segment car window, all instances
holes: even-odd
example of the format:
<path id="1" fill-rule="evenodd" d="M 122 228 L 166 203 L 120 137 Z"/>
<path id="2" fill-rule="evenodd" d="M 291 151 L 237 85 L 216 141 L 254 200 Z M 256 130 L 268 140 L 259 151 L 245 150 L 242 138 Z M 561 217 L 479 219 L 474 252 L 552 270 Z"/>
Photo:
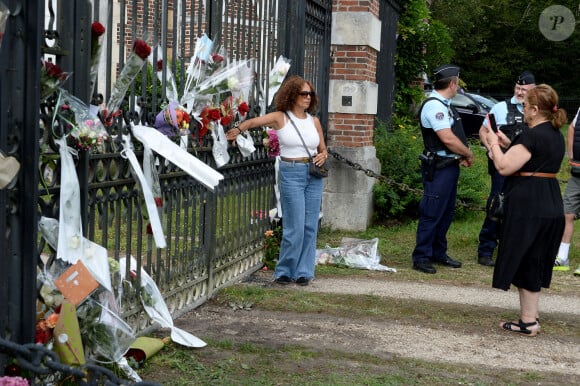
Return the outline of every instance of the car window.
<path id="1" fill-rule="evenodd" d="M 457 107 L 464 107 L 464 108 L 470 105 L 474 105 L 475 104 L 473 100 L 472 100 L 468 97 L 462 94 L 457 94 L 451 101 L 452 105 L 456 106 Z"/>
<path id="2" fill-rule="evenodd" d="M 497 101 L 495 101 L 495 102 L 487 98 L 480 95 L 475 94 L 471 94 L 471 97 L 474 98 L 477 102 L 481 104 L 484 109 L 489 110 L 493 107 L 493 105 L 497 103 Z"/>

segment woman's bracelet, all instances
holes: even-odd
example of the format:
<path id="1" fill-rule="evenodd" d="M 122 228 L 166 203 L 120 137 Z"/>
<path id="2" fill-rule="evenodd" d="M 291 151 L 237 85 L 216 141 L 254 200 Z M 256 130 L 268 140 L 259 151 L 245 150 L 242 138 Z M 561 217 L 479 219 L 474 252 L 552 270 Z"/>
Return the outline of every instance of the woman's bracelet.
<path id="1" fill-rule="evenodd" d="M 242 134 L 242 131 L 240 127 L 238 125 L 237 129 L 239 130 L 239 134 Z"/>

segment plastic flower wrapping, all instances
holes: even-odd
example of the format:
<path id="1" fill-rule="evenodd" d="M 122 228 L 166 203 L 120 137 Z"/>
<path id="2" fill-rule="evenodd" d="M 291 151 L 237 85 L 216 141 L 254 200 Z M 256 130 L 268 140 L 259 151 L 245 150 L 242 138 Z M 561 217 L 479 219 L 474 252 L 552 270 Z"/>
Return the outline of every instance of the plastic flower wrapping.
<path id="1" fill-rule="evenodd" d="M 105 32 L 105 28 L 100 22 L 96 21 L 91 24 L 91 57 L 90 80 L 90 89 L 91 95 L 94 91 L 94 87 L 95 87 L 102 47 L 103 36 Z"/>
<path id="2" fill-rule="evenodd" d="M 285 78 L 288 73 L 291 66 L 291 60 L 284 57 L 280 56 L 269 73 L 268 81 L 268 85 L 264 88 L 268 90 L 268 98 L 267 105 L 262 107 L 261 111 L 265 112 L 267 107 L 271 105 L 274 97 L 283 82 Z"/>
<path id="3" fill-rule="evenodd" d="M 60 89 L 54 117 L 53 118 L 53 131 L 56 127 L 60 127 L 61 133 L 54 133 L 56 137 L 67 136 L 67 144 L 77 150 L 86 151 L 94 151 L 103 145 L 105 141 L 109 138 L 106 130 L 100 119 L 96 116 L 84 102 L 67 92 L 66 90 Z"/>
<path id="4" fill-rule="evenodd" d="M 163 57 L 163 51 L 159 45 L 157 48 L 157 62 L 153 63 L 154 58 L 152 54 L 149 58 L 151 63 L 156 72 L 157 78 L 162 85 L 163 79 L 163 70 L 165 67 L 166 73 L 166 79 L 165 90 L 167 98 L 170 102 L 179 100 L 177 88 L 175 79 L 171 70 L 168 62 Z"/>
<path id="5" fill-rule="evenodd" d="M 10 14 L 9 10 L 5 5 L 4 3 L 0 1 L 0 48 L 1 48 L 8 17 Z"/>
<path id="6" fill-rule="evenodd" d="M 44 100 L 53 94 L 57 89 L 63 85 L 65 81 L 69 78 L 70 74 L 69 72 L 65 72 L 57 65 L 48 60 L 41 59 L 40 79 L 41 85 L 41 100 Z"/>
<path id="7" fill-rule="evenodd" d="M 125 64 L 115 83 L 113 90 L 109 99 L 106 104 L 105 119 L 107 120 L 119 109 L 129 87 L 143 67 L 146 63 L 146 61 L 151 52 L 151 47 L 143 40 L 138 39 L 134 42 L 132 51 L 127 59 Z"/>

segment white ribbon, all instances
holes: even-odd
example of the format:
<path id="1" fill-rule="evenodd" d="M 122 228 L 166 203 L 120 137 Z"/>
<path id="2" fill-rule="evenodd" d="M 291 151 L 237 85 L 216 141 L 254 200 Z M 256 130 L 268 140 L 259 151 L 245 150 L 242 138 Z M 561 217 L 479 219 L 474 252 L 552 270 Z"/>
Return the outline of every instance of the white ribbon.
<path id="1" fill-rule="evenodd" d="M 152 320 L 157 323 L 163 328 L 167 328 L 171 329 L 171 337 L 172 341 L 185 346 L 197 348 L 206 347 L 206 343 L 188 332 L 174 326 L 173 320 L 161 293 L 153 279 L 147 273 L 142 267 L 141 269 L 141 285 L 143 289 L 149 296 L 150 301 L 148 303 L 144 301 L 142 296 L 140 296 L 145 310 Z M 126 271 L 126 258 L 119 259 L 120 267 L 120 271 L 123 279 Z M 130 270 L 136 271 L 137 267 L 137 262 L 132 256 L 130 259 Z"/>
<path id="2" fill-rule="evenodd" d="M 166 248 L 166 242 L 153 194 L 142 171 L 137 159 L 131 147 L 130 136 L 128 135 L 123 135 L 123 144 L 124 148 L 121 153 L 124 158 L 128 159 L 136 177 L 141 187 L 145 201 L 153 234 L 157 248 Z"/>
<path id="3" fill-rule="evenodd" d="M 147 126 L 137 125 L 132 128 L 134 136 L 144 144 L 147 144 L 151 149 L 171 162 L 212 191 L 219 183 L 223 179 L 223 175 L 190 154 L 157 130 Z"/>
<path id="4" fill-rule="evenodd" d="M 80 202 L 80 188 L 72 155 L 77 154 L 75 150 L 67 146 L 66 137 L 55 140 L 59 147 L 61 162 L 61 179 L 59 211 L 59 220 L 62 225 L 58 237 L 57 258 L 61 259 L 72 264 L 76 263 L 82 255 L 83 250 L 82 245 L 83 241 Z"/>

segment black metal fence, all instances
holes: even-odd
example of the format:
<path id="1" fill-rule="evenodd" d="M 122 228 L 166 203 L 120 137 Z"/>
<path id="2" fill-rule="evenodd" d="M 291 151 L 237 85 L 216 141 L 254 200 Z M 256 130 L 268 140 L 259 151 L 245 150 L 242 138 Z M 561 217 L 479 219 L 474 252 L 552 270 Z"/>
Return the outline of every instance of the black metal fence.
<path id="1" fill-rule="evenodd" d="M 110 97 L 114 82 L 135 39 L 144 39 L 153 47 L 152 60 L 156 64 L 159 46 L 176 78 L 184 80 L 186 67 L 194 52 L 196 39 L 204 32 L 221 45 L 231 60 L 255 59 L 255 79 L 249 98 L 252 115 L 259 114 L 267 97 L 268 72 L 280 54 L 292 60 L 291 73 L 302 75 L 314 82 L 324 101 L 327 97 L 331 1 L 253 0 L 222 1 L 174 0 L 115 1 L 111 0 L 47 0 L 38 2 L 4 0 L 11 11 L 0 54 L 0 149 L 20 160 L 21 170 L 15 183 L 0 193 L 0 248 L 5 252 L 0 257 L 0 338 L 22 344 L 33 342 L 38 289 L 37 270 L 54 261 L 56 253 L 39 235 L 37 223 L 41 216 L 58 218 L 60 192 L 60 160 L 54 138 L 53 112 L 56 107 L 55 97 L 40 103 L 40 57 L 50 58 L 65 71 L 73 73 L 63 87 L 87 104 L 100 104 Z M 131 135 L 131 123 L 150 125 L 166 101 L 167 72 L 164 68 L 160 83 L 153 75 L 149 64 L 132 85 L 122 105 L 122 113 L 106 124 L 110 139 L 98 152 L 79 152 L 75 162 L 81 190 L 81 218 L 85 237 L 105 247 L 114 260 L 133 257 L 156 282 L 173 317 L 177 317 L 205 302 L 216 290 L 249 274 L 261 266 L 263 232 L 270 227 L 265 213 L 273 207 L 274 164 L 261 144 L 262 131 L 258 129 L 252 132 L 257 149 L 250 157 L 243 157 L 237 148 L 229 147 L 231 162 L 219 169 L 224 178 L 214 190 L 210 190 L 161 157 L 156 157 L 163 200 L 162 222 L 168 248 L 158 249 L 148 231 L 141 190 L 133 177 L 128 162 L 121 154 L 121 135 Z M 134 288 L 125 288 L 121 303 L 121 316 L 139 333 L 152 327 Z M 90 88 L 90 25 L 99 20 L 106 28 L 102 57 L 94 94 Z M 216 168 L 211 153 L 211 138 L 199 139 L 194 130 L 187 149 L 205 163 Z M 1 345 L 9 355 L 0 354 L 0 376 L 9 358 L 20 354 Z M 142 145 L 134 140 L 136 155 L 142 157 Z M 326 119 L 326 109 L 322 105 L 321 118 Z"/>

